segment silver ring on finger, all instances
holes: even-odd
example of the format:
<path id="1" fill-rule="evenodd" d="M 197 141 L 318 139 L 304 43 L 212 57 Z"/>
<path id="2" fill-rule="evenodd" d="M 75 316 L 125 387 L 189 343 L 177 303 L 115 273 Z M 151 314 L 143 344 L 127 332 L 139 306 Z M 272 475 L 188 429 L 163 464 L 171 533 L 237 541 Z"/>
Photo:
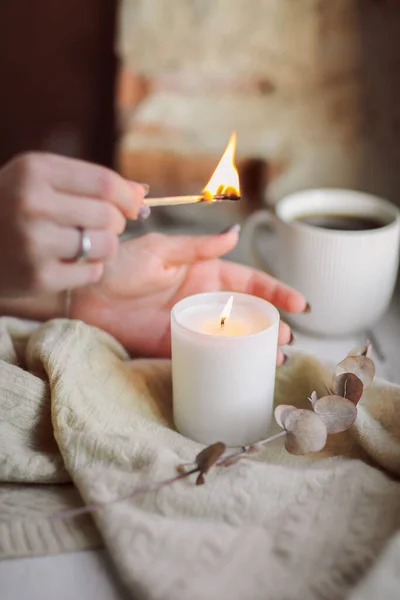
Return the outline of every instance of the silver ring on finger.
<path id="1" fill-rule="evenodd" d="M 89 233 L 86 229 L 79 227 L 76 228 L 80 234 L 80 245 L 79 250 L 75 258 L 75 262 L 81 262 L 86 261 L 89 255 L 92 248 L 92 244 Z"/>

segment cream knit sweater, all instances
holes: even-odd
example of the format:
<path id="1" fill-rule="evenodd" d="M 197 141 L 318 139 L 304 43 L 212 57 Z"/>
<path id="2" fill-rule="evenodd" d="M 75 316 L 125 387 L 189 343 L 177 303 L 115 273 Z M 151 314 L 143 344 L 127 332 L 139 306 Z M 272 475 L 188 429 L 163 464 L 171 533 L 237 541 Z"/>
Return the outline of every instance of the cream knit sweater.
<path id="1" fill-rule="evenodd" d="M 392 599 L 400 597 L 399 559 L 400 538 L 395 535 L 400 527 L 400 434 L 400 388 L 379 381 L 362 398 L 356 423 L 349 432 L 330 437 L 326 450 L 312 457 L 292 457 L 285 452 L 281 438 L 267 447 L 261 460 L 247 460 L 211 473 L 205 486 L 195 487 L 189 479 L 155 492 L 106 507 L 92 516 L 52 522 L 47 517 L 58 509 L 98 500 L 105 501 L 125 494 L 142 483 L 163 479 L 174 474 L 177 463 L 191 461 L 201 447 L 172 430 L 170 361 L 129 360 L 123 348 L 111 337 L 78 321 L 56 320 L 41 326 L 3 317 L 0 324 L 0 557 L 53 553 L 105 545 L 119 573 L 135 599 L 174 600 L 281 600 Z M 314 358 L 295 354 L 286 366 L 278 371 L 276 402 L 307 406 L 307 395 L 315 388 L 321 392 L 331 373 Z"/>

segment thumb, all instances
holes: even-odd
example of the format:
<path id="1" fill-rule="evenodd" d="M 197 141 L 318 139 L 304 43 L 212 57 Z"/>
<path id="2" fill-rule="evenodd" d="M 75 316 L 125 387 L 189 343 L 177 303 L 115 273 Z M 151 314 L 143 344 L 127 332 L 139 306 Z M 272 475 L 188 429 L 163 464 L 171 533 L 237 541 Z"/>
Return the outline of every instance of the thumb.
<path id="1" fill-rule="evenodd" d="M 187 264 L 219 258 L 233 249 L 237 244 L 239 237 L 240 225 L 235 225 L 217 235 L 199 236 L 171 236 L 164 258 L 166 262 L 175 265 Z"/>

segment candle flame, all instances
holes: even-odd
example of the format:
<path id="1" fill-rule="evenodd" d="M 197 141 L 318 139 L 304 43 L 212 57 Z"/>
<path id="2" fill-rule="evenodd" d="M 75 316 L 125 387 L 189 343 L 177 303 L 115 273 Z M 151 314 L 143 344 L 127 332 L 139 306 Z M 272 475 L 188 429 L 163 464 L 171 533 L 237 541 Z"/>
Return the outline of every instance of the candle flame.
<path id="1" fill-rule="evenodd" d="M 240 188 L 238 171 L 235 165 L 236 139 L 236 134 L 234 131 L 225 150 L 211 178 L 203 190 L 204 197 L 210 201 L 222 196 L 240 199 Z"/>
<path id="2" fill-rule="evenodd" d="M 232 309 L 233 301 L 233 296 L 230 296 L 221 314 L 220 320 L 221 326 L 222 327 L 224 327 L 225 323 L 225 322 L 229 317 Z"/>

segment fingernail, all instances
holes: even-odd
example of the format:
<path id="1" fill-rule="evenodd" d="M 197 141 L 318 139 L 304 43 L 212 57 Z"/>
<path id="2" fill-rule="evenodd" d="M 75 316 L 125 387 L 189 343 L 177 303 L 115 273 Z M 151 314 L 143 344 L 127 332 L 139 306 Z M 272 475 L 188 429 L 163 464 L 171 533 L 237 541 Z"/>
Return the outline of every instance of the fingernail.
<path id="1" fill-rule="evenodd" d="M 303 312 L 304 313 L 310 313 L 311 311 L 311 305 L 307 302 L 306 306 Z"/>
<path id="2" fill-rule="evenodd" d="M 143 220 L 148 218 L 150 216 L 151 212 L 151 210 L 149 206 L 143 205 L 140 209 L 138 215 L 138 219 L 139 219 Z"/>
<path id="3" fill-rule="evenodd" d="M 222 231 L 221 230 L 220 235 L 226 234 L 227 233 L 234 232 L 239 233 L 241 229 L 241 228 L 240 224 L 235 224 L 231 226 L 230 226 Z"/>
<path id="4" fill-rule="evenodd" d="M 293 345 L 296 341 L 296 340 L 292 332 L 291 331 L 290 339 L 288 343 L 288 345 Z"/>
<path id="5" fill-rule="evenodd" d="M 144 197 L 146 197 L 149 192 L 150 188 L 150 185 L 146 183 L 141 183 L 139 184 L 143 187 L 144 191 Z"/>

